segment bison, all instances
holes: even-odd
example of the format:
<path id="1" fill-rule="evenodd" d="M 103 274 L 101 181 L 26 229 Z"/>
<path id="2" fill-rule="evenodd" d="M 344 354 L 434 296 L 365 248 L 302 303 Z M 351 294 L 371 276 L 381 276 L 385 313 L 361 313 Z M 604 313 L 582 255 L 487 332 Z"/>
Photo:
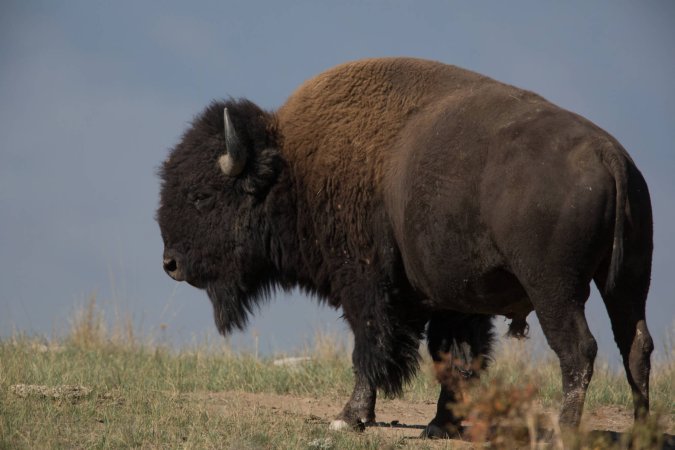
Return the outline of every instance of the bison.
<path id="1" fill-rule="evenodd" d="M 161 195 L 157 218 L 164 244 L 163 267 L 172 278 L 205 290 L 212 303 L 217 327 L 222 334 L 245 327 L 249 313 L 274 290 L 298 287 L 342 311 L 354 334 L 353 362 L 355 377 L 354 393 L 330 427 L 361 427 L 373 421 L 377 389 L 388 395 L 398 394 L 418 368 L 420 340 L 426 338 L 432 358 L 441 363 L 449 352 L 464 376 L 473 377 L 487 365 L 493 340 L 492 317 L 499 314 L 511 319 L 511 334 L 524 334 L 528 312 L 535 311 L 550 348 L 558 355 L 562 374 L 561 426 L 578 427 L 597 349 L 583 311 L 593 281 L 605 302 L 633 396 L 636 420 L 648 414 L 650 358 L 653 345 L 645 320 L 645 304 L 650 281 L 652 246 L 652 215 L 647 184 L 626 151 L 613 137 L 589 121 L 534 94 L 451 65 L 409 58 L 359 60 L 335 67 L 305 82 L 276 112 L 265 111 L 246 99 L 213 102 L 198 115 L 160 168 Z M 436 415 L 423 432 L 428 437 L 446 437 L 458 431 L 460 419 L 447 406 L 458 398 L 455 387 L 442 384 Z"/>

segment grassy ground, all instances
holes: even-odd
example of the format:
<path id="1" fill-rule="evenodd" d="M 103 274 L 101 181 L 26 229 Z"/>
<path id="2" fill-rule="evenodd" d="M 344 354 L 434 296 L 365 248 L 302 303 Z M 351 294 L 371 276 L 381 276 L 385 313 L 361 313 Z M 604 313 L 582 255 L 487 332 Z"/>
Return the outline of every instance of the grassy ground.
<path id="1" fill-rule="evenodd" d="M 272 365 L 272 360 L 234 353 L 224 346 L 207 345 L 182 351 L 137 343 L 131 328 L 119 327 L 113 332 L 105 331 L 93 304 L 77 317 L 68 336 L 56 342 L 42 342 L 23 337 L 0 341 L 0 448 L 116 448 L 120 447 L 179 448 L 396 448 L 412 444 L 382 435 L 330 432 L 325 424 L 297 416 L 284 416 L 267 409 L 241 407 L 229 414 L 218 414 L 203 401 L 195 401 L 194 394 L 227 391 L 264 392 L 334 399 L 347 397 L 351 392 L 353 379 L 347 350 L 330 338 L 318 337 L 313 347 L 303 352 L 312 358 L 300 370 Z M 525 385 L 536 386 L 536 400 L 545 406 L 556 406 L 560 395 L 559 368 L 554 360 L 531 364 L 526 345 L 515 342 L 502 349 L 489 374 L 481 380 L 481 390 L 497 385 L 505 391 L 513 391 Z M 623 375 L 598 366 L 586 403 L 588 409 L 607 404 L 631 406 L 630 393 Z M 675 365 L 672 358 L 654 367 L 652 381 L 652 408 L 666 415 L 675 415 L 675 393 L 672 381 L 675 377 Z M 434 400 L 438 389 L 429 365 L 423 363 L 424 369 L 406 391 L 404 398 L 411 401 Z M 415 448 L 439 447 L 434 442 L 416 441 Z"/>

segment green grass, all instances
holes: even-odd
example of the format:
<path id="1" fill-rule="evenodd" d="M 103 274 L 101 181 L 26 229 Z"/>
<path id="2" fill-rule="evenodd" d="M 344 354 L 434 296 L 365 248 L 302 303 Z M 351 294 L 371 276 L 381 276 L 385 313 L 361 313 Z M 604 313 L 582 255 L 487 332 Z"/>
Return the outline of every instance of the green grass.
<path id="1" fill-rule="evenodd" d="M 24 336 L 0 341 L 0 448 L 118 448 L 122 447 L 177 448 L 396 448 L 410 444 L 396 438 L 366 433 L 331 433 L 325 423 L 241 404 L 225 415 L 211 407 L 204 393 L 233 390 L 257 393 L 263 392 L 316 398 L 345 399 L 351 393 L 353 378 L 347 349 L 329 338 L 318 336 L 313 347 L 302 351 L 313 358 L 299 370 L 273 365 L 271 358 L 257 358 L 250 354 L 236 354 L 224 345 L 205 345 L 188 350 L 176 351 L 165 347 L 139 343 L 130 327 L 125 325 L 107 333 L 99 314 L 93 304 L 74 319 L 71 332 L 65 338 L 45 343 Z M 555 406 L 561 396 L 558 363 L 551 359 L 535 364 L 528 360 L 527 344 L 515 342 L 501 349 L 491 369 L 481 382 L 483 388 L 499 381 L 507 389 L 530 383 L 538 387 L 538 399 L 546 406 Z M 601 367 L 596 370 L 586 403 L 588 408 L 610 404 L 631 407 L 629 388 L 622 374 Z M 675 414 L 674 392 L 675 366 L 672 357 L 654 368 L 652 380 L 652 408 L 666 415 Z M 24 397 L 14 394 L 11 387 L 20 384 L 50 386 L 81 385 L 91 389 L 91 394 L 79 399 L 54 398 L 31 395 Z M 439 389 L 431 372 L 431 363 L 422 362 L 423 370 L 407 389 L 404 398 L 412 401 L 435 400 Z M 415 448 L 424 448 L 433 444 L 416 440 Z"/>
<path id="2" fill-rule="evenodd" d="M 331 384 L 336 379 L 340 380 L 337 395 L 347 395 L 350 369 L 344 361 L 329 360 L 308 364 L 307 370 L 295 371 L 273 366 L 270 361 L 209 351 L 178 352 L 140 347 L 121 347 L 113 344 L 84 348 L 68 342 L 57 349 L 44 351 L 28 340 L 0 343 L 0 448 L 66 447 L 98 448 L 147 446 L 156 447 L 222 448 L 299 448 L 314 440 L 329 437 L 333 440 L 358 439 L 358 444 L 378 448 L 381 443 L 349 434 L 342 436 L 329 435 L 324 424 L 309 424 L 298 418 L 280 418 L 265 410 L 250 411 L 243 407 L 233 418 L 213 413 L 205 402 L 188 398 L 186 394 L 211 391 L 238 390 L 257 392 L 291 393 L 308 396 L 319 396 L 335 389 Z M 27 384 L 52 386 L 67 385 L 82 385 L 92 389 L 91 395 L 79 400 L 55 399 L 36 396 L 18 397 L 10 391 L 10 385 Z"/>

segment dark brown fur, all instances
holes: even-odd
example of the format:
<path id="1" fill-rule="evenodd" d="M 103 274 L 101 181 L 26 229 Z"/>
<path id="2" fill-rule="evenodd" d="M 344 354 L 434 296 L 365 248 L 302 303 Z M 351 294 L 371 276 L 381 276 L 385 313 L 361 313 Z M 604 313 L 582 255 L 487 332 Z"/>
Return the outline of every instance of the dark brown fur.
<path id="1" fill-rule="evenodd" d="M 533 94 L 456 67 L 414 59 L 392 58 L 360 61 L 336 67 L 304 83 L 276 113 L 264 112 L 248 101 L 215 102 L 198 117 L 162 167 L 162 202 L 157 215 L 165 243 L 165 268 L 170 275 L 208 290 L 221 333 L 245 325 L 247 313 L 274 288 L 299 286 L 342 310 L 355 335 L 354 363 L 357 383 L 352 397 L 339 417 L 352 426 L 374 419 L 375 388 L 396 395 L 418 367 L 417 347 L 428 321 L 429 350 L 437 361 L 444 352 L 466 347 L 472 358 L 487 361 L 491 340 L 491 315 L 499 314 L 513 318 L 513 334 L 523 334 L 526 314 L 535 309 L 549 343 L 561 359 L 564 395 L 561 423 L 577 426 L 597 347 L 582 313 L 592 279 L 596 281 L 605 301 L 634 395 L 636 418 L 648 410 L 649 355 L 653 346 L 643 318 L 651 264 L 652 230 L 650 202 L 646 184 L 623 148 L 612 137 L 588 121 Z M 248 154 L 244 173 L 232 178 L 221 173 L 215 160 L 225 152 L 221 109 L 226 106 Z M 437 415 L 425 432 L 432 436 L 443 436 L 458 422 L 444 407 L 455 395 L 443 388 Z"/>

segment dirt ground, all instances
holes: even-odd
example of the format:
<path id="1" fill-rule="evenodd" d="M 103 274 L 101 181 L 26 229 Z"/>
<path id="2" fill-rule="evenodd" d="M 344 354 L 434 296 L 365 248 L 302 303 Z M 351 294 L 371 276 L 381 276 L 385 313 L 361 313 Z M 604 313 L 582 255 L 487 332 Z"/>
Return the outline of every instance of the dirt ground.
<path id="1" fill-rule="evenodd" d="M 262 393 L 250 393 L 234 391 L 199 394 L 199 398 L 207 403 L 208 407 L 225 415 L 231 414 L 243 408 L 259 407 L 283 415 L 290 415 L 299 417 L 308 422 L 323 423 L 327 426 L 340 410 L 347 399 L 322 399 Z M 397 399 L 378 399 L 376 412 L 378 425 L 366 427 L 365 433 L 382 433 L 393 438 L 418 439 L 425 425 L 435 415 L 436 403 L 431 401 L 414 402 Z M 603 432 L 623 433 L 631 427 L 633 422 L 632 411 L 618 406 L 605 406 L 585 413 L 582 422 L 582 429 L 586 431 L 593 430 Z M 675 416 L 666 417 L 664 425 L 667 435 L 675 435 Z M 474 448 L 470 443 L 459 440 L 453 441 L 453 448 Z M 675 440 L 671 437 L 672 442 L 675 446 Z M 665 448 L 671 448 L 669 443 Z"/>

